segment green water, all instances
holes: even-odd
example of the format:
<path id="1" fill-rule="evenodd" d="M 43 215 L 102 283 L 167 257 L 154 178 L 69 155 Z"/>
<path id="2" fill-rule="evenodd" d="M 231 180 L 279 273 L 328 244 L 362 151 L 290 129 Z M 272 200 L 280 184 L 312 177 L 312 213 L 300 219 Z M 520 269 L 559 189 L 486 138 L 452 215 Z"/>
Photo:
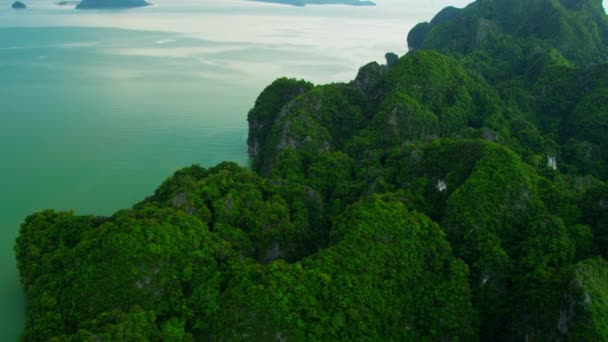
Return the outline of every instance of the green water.
<path id="1" fill-rule="evenodd" d="M 106 215 L 122 207 L 127 207 L 151 193 L 161 181 L 178 168 L 196 163 L 209 166 L 226 159 L 246 164 L 246 122 L 243 117 L 260 89 L 246 82 L 236 89 L 234 84 L 209 81 L 202 67 L 187 65 L 193 61 L 108 55 L 99 48 L 54 46 L 63 43 L 100 39 L 111 45 L 136 45 L 146 41 L 153 42 L 162 38 L 163 34 L 129 32 L 98 29 L 0 30 L 0 40 L 6 44 L 17 32 L 22 48 L 0 49 L 1 106 L 0 111 L 0 227 L 2 234 L 0 249 L 0 270 L 3 274 L 1 283 L 0 341 L 16 340 L 23 322 L 23 298 L 17 279 L 13 248 L 18 226 L 29 213 L 46 208 L 51 208 Z M 22 47 L 25 41 L 31 47 Z"/>

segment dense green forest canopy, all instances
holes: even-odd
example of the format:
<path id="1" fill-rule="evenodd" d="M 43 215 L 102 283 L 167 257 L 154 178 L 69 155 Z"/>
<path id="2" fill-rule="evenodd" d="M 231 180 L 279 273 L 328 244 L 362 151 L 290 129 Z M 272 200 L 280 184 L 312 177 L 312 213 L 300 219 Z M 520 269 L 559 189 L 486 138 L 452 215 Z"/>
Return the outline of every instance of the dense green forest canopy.
<path id="1" fill-rule="evenodd" d="M 31 215 L 23 224 L 15 249 L 22 280 L 28 299 L 28 319 L 24 339 L 62 341 L 165 340 L 258 341 L 345 340 L 414 341 L 543 341 L 547 340 L 608 341 L 608 33 L 608 20 L 599 0 L 478 0 L 464 9 L 446 8 L 428 23 L 418 24 L 407 37 L 411 51 L 400 58 L 388 53 L 386 66 L 374 62 L 362 67 L 353 82 L 322 85 L 286 78 L 276 80 L 262 92 L 248 115 L 251 170 L 228 162 L 208 169 L 196 165 L 178 171 L 145 200 L 110 217 L 83 216 L 49 210 Z"/>

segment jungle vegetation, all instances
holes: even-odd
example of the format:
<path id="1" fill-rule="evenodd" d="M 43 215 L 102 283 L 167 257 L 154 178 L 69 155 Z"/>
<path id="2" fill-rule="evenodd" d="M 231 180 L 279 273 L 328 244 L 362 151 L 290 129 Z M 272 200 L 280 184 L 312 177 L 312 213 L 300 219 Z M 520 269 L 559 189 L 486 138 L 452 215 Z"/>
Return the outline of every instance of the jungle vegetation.
<path id="1" fill-rule="evenodd" d="M 283 77 L 270 84 L 260 95 L 248 116 L 251 169 L 227 162 L 207 169 L 196 165 L 179 170 L 145 200 L 110 217 L 82 216 L 49 210 L 30 215 L 22 225 L 15 249 L 28 304 L 28 317 L 24 340 L 63 341 L 165 340 L 170 341 L 325 341 L 348 340 L 393 341 L 608 341 L 608 65 L 608 19 L 600 0 L 479 0 L 463 9 L 446 8 L 429 22 L 417 25 L 407 37 L 411 51 L 401 58 L 387 53 L 387 65 L 371 63 L 361 68 L 353 82 L 323 85 Z"/>

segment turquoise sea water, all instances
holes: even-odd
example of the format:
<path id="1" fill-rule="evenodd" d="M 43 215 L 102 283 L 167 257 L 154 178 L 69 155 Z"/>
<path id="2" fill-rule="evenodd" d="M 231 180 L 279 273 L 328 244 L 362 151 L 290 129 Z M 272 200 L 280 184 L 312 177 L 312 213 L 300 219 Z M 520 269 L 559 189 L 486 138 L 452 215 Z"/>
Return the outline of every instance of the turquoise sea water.
<path id="1" fill-rule="evenodd" d="M 4 326 L 0 331 L 0 341 L 15 340 L 23 317 L 23 301 L 15 272 L 12 248 L 19 224 L 27 214 L 46 208 L 53 208 L 106 215 L 121 207 L 127 207 L 151 193 L 160 182 L 178 168 L 194 163 L 210 165 L 229 159 L 246 165 L 246 123 L 243 119 L 244 113 L 255 97 L 257 88 L 245 85 L 237 90 L 227 83 L 206 81 L 202 67 L 195 70 L 184 60 L 168 62 L 158 58 L 144 58 L 129 56 L 108 56 L 85 42 L 103 40 L 105 45 L 120 44 L 137 45 L 162 39 L 166 35 L 108 29 L 47 29 L 0 29 L 0 41 L 6 42 L 15 37 L 20 39 L 12 48 L 0 49 L 0 80 L 3 85 L 0 92 L 0 153 L 2 160 L 0 167 L 0 226 L 3 235 L 0 244 L 2 273 L 0 321 Z M 77 44 L 68 48 L 64 44 Z M 196 78 L 195 72 L 203 74 Z"/>
<path id="2" fill-rule="evenodd" d="M 352 80 L 361 65 L 374 60 L 381 61 L 386 51 L 404 53 L 406 32 L 417 22 L 428 19 L 445 4 L 464 5 L 469 1 L 378 0 L 377 8 L 355 8 L 332 6 L 299 8 L 228 0 L 158 0 L 155 7 L 126 11 L 74 11 L 71 7 L 56 6 L 52 0 L 28 0 L 29 10 L 17 12 L 10 10 L 7 2 L 0 5 L 0 341 L 15 341 L 23 328 L 25 304 L 16 269 L 13 248 L 20 224 L 28 214 L 44 209 L 73 210 L 79 214 L 109 215 L 142 199 L 178 168 L 198 163 L 208 167 L 226 159 L 246 165 L 247 112 L 262 89 L 277 77 L 288 76 L 307 79 L 317 83 Z"/>

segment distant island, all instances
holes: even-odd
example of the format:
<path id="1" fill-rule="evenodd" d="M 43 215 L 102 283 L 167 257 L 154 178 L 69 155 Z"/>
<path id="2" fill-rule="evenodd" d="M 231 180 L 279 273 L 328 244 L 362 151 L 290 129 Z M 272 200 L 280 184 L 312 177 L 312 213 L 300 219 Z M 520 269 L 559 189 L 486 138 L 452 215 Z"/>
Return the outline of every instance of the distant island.
<path id="1" fill-rule="evenodd" d="M 284 4 L 296 6 L 304 6 L 308 4 L 317 5 L 324 5 L 337 4 L 355 6 L 377 6 L 374 2 L 370 1 L 358 0 L 249 0 L 251 1 L 271 3 Z"/>
<path id="2" fill-rule="evenodd" d="M 76 9 L 103 9 L 122 8 L 126 8 L 145 7 L 151 4 L 144 0 L 82 0 L 76 7 Z"/>
<path id="3" fill-rule="evenodd" d="M 19 1 L 15 1 L 12 5 L 11 7 L 14 9 L 24 9 L 28 7 L 23 3 Z"/>

